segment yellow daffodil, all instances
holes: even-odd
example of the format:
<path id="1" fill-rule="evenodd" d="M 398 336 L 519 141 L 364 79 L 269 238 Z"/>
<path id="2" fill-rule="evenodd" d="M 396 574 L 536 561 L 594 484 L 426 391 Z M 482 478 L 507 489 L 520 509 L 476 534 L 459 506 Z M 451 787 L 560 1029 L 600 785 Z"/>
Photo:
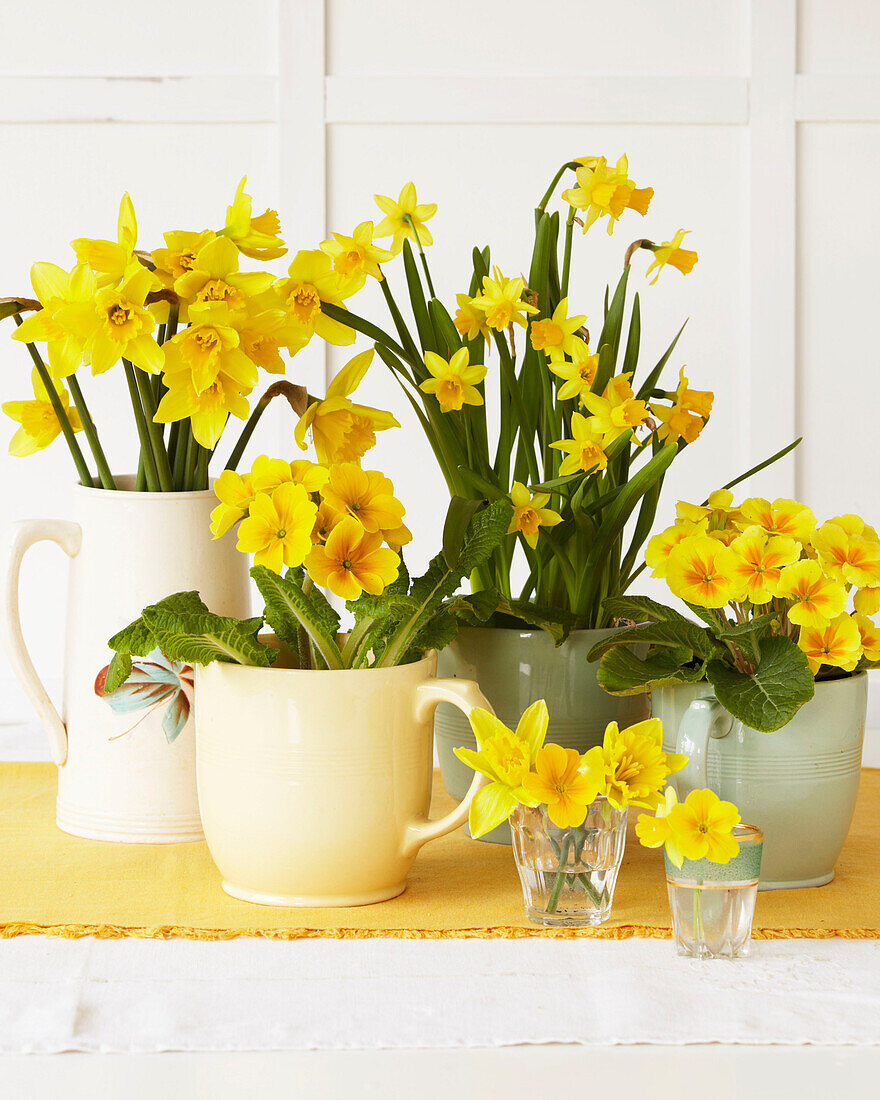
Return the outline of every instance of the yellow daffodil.
<path id="1" fill-rule="evenodd" d="M 195 390 L 189 370 L 182 370 L 175 373 L 166 372 L 163 379 L 168 389 L 159 404 L 154 420 L 158 423 L 170 423 L 189 418 L 194 438 L 202 446 L 210 450 L 216 448 L 229 414 L 246 421 L 249 411 L 248 402 L 235 381 L 223 373 L 219 374 L 214 382 L 201 392 Z"/>
<path id="2" fill-rule="evenodd" d="M 668 559 L 672 549 L 689 536 L 695 534 L 706 534 L 708 519 L 704 518 L 696 522 L 684 520 L 677 523 L 651 538 L 648 543 L 645 550 L 645 559 L 646 563 L 652 571 L 652 576 L 659 578 L 665 578 Z"/>
<path id="3" fill-rule="evenodd" d="M 565 355 L 572 356 L 579 341 L 575 335 L 586 321 L 586 315 L 567 316 L 567 299 L 562 299 L 549 319 L 533 320 L 530 327 L 530 338 L 533 349 L 537 351 L 545 351 L 553 362 L 562 361 Z"/>
<path id="4" fill-rule="evenodd" d="M 48 446 L 61 433 L 61 424 L 37 370 L 33 368 L 31 377 L 34 400 L 4 402 L 1 407 L 2 412 L 21 425 L 12 436 L 9 445 L 9 454 L 19 457 L 28 456 Z M 82 431 L 82 426 L 78 413 L 69 406 L 67 392 L 63 384 L 57 382 L 54 387 L 74 432 Z"/>
<path id="5" fill-rule="evenodd" d="M 853 598 L 853 602 L 855 611 L 864 615 L 873 615 L 880 612 L 880 586 L 869 586 L 856 592 Z"/>
<path id="6" fill-rule="evenodd" d="M 374 350 L 370 349 L 354 357 L 335 377 L 329 385 L 324 399 L 313 401 L 296 425 L 295 438 L 301 449 L 306 450 L 305 435 L 310 428 L 318 461 L 325 465 L 335 462 L 357 461 L 375 442 L 375 432 L 400 425 L 390 413 L 367 406 L 352 403 L 349 398 L 364 376 L 372 360 Z"/>
<path id="7" fill-rule="evenodd" d="M 711 413 L 714 395 L 711 391 L 701 391 L 690 389 L 682 367 L 679 377 L 679 384 L 671 407 L 651 403 L 651 411 L 660 422 L 657 432 L 657 439 L 674 441 L 682 437 L 686 443 L 693 443 L 701 432 Z"/>
<path id="8" fill-rule="evenodd" d="M 70 302 L 58 308 L 56 315 L 60 323 L 84 343 L 84 356 L 89 363 L 93 374 L 103 374 L 123 357 L 148 373 L 158 373 L 164 364 L 164 352 L 153 337 L 155 320 L 143 302 L 155 283 L 154 274 L 136 262 L 128 271 L 119 287 L 108 287 L 98 290 L 92 301 Z"/>
<path id="9" fill-rule="evenodd" d="M 653 188 L 637 188 L 634 182 L 628 178 L 628 161 L 625 155 L 620 157 L 614 169 L 610 169 L 605 157 L 593 158 L 584 158 L 587 162 L 576 170 L 577 185 L 562 192 L 562 199 L 579 210 L 586 211 L 583 223 L 584 234 L 594 222 L 603 217 L 608 217 L 607 233 L 611 235 L 615 224 L 625 209 L 633 209 L 645 216 L 653 194 Z"/>
<path id="10" fill-rule="evenodd" d="M 698 259 L 696 251 L 681 248 L 683 238 L 689 231 L 679 229 L 672 240 L 652 247 L 654 258 L 646 273 L 647 277 L 656 267 L 657 273 L 651 283 L 656 283 L 661 270 L 668 264 L 684 274 L 690 273 Z"/>
<path id="11" fill-rule="evenodd" d="M 507 533 L 521 532 L 530 547 L 536 548 L 540 527 L 553 527 L 563 521 L 560 514 L 546 507 L 550 497 L 549 493 L 531 493 L 522 482 L 514 482 L 510 495 L 514 510 Z"/>
<path id="12" fill-rule="evenodd" d="M 125 192 L 120 203 L 117 225 L 117 242 L 99 239 L 78 238 L 70 243 L 77 256 L 77 263 L 85 263 L 99 276 L 98 281 L 100 287 L 116 285 L 125 278 L 135 260 L 134 253 L 137 237 L 137 225 L 133 205 L 129 195 Z"/>
<path id="13" fill-rule="evenodd" d="M 393 531 L 400 527 L 405 510 L 403 505 L 393 496 L 393 483 L 378 471 L 366 471 L 354 462 L 333 464 L 329 471 L 329 480 L 321 489 L 322 500 L 335 512 L 353 517 L 369 533 Z"/>
<path id="14" fill-rule="evenodd" d="M 758 527 L 751 527 L 729 544 L 735 559 L 732 564 L 733 587 L 740 593 L 740 597 L 754 604 L 767 604 L 773 597 L 783 568 L 799 560 L 801 548 L 797 541 L 787 536 L 769 536 Z"/>
<path id="15" fill-rule="evenodd" d="M 549 371 L 564 380 L 556 394 L 561 401 L 576 398 L 582 403 L 585 395 L 590 393 L 598 368 L 598 354 L 593 355 L 584 341 L 575 337 L 571 352 L 571 360 L 551 360 L 548 364 Z"/>
<path id="16" fill-rule="evenodd" d="M 856 614 L 851 617 L 856 624 L 859 631 L 863 655 L 870 661 L 875 662 L 880 661 L 880 632 L 874 622 L 867 616 L 863 614 Z"/>
<path id="17" fill-rule="evenodd" d="M 181 231 L 171 231 L 163 234 L 166 247 L 154 250 L 151 255 L 155 268 L 155 273 L 164 288 L 173 289 L 175 281 L 195 268 L 198 253 L 215 235 L 212 230 L 199 232 Z"/>
<path id="18" fill-rule="evenodd" d="M 643 423 L 648 417 L 648 410 L 644 401 L 636 400 L 627 375 L 620 375 L 610 380 L 602 396 L 589 392 L 583 394 L 581 399 L 584 406 L 593 414 L 589 419 L 593 433 L 602 438 L 603 446 L 607 445 L 628 429 L 633 429 Z"/>
<path id="19" fill-rule="evenodd" d="M 754 525 L 761 527 L 768 535 L 789 535 L 802 543 L 808 542 L 816 524 L 813 512 L 806 506 L 796 501 L 782 498 L 770 502 L 763 498 L 749 498 L 743 501 L 739 509 L 739 517 L 734 521 L 744 528 Z"/>
<path id="20" fill-rule="evenodd" d="M 804 653 L 815 675 L 823 664 L 842 668 L 846 671 L 855 670 L 863 651 L 862 636 L 858 622 L 851 616 L 843 612 L 828 620 L 814 621 L 801 625 L 798 640 L 798 646 Z"/>
<path id="21" fill-rule="evenodd" d="M 635 831 L 642 845 L 649 848 L 664 846 L 669 857 L 675 866 L 682 868 L 683 858 L 673 839 L 668 817 L 671 810 L 678 802 L 675 788 L 667 786 L 664 792 L 664 800 L 657 805 L 652 816 L 645 814 L 640 814 L 636 822 Z"/>
<path id="22" fill-rule="evenodd" d="M 210 528 L 214 539 L 220 538 L 237 523 L 246 517 L 255 494 L 255 489 L 251 475 L 242 475 L 230 470 L 224 470 L 214 481 L 213 490 L 220 503 L 212 510 Z"/>
<path id="23" fill-rule="evenodd" d="M 522 786 L 537 803 L 545 805 L 551 822 L 559 828 L 578 827 L 584 823 L 589 806 L 596 800 L 604 786 L 605 780 L 604 768 L 601 762 L 585 765 L 578 751 L 549 742 L 537 751 L 534 772 L 530 772 L 523 777 Z"/>
<path id="24" fill-rule="evenodd" d="M 739 810 L 732 803 L 723 801 L 709 789 L 692 790 L 683 802 L 678 802 L 670 808 L 666 818 L 673 843 L 684 858 L 690 860 L 708 859 L 711 863 L 726 864 L 738 854 L 739 846 L 732 834 L 740 819 Z"/>
<path id="25" fill-rule="evenodd" d="M 225 225 L 220 234 L 229 238 L 243 254 L 253 259 L 268 260 L 280 257 L 285 254 L 287 250 L 280 236 L 280 226 L 277 212 L 269 208 L 257 217 L 252 217 L 252 198 L 244 190 L 247 179 L 245 175 L 239 183 L 232 205 L 228 207 Z"/>
<path id="26" fill-rule="evenodd" d="M 238 531 L 237 550 L 244 552 L 254 552 L 254 564 L 263 565 L 279 574 L 283 566 L 296 567 L 301 565 L 312 548 L 311 535 L 317 511 L 317 507 L 303 487 L 288 482 L 277 487 L 272 492 L 257 493 L 250 504 L 248 517 L 241 522 Z"/>
<path id="27" fill-rule="evenodd" d="M 661 792 L 669 775 L 681 769 L 687 763 L 687 757 L 677 754 L 666 754 L 662 747 L 662 724 L 658 718 L 651 718 L 620 731 L 616 722 L 610 722 L 605 731 L 602 746 L 591 749 L 584 755 L 584 767 L 603 767 L 605 775 L 605 786 L 602 792 L 616 809 L 623 810 L 630 804 L 654 810 L 662 800 Z"/>
<path id="28" fill-rule="evenodd" d="M 31 280 L 34 291 L 43 308 L 29 315 L 12 334 L 13 339 L 26 343 L 45 342 L 47 346 L 45 358 L 51 374 L 56 379 L 67 377 L 74 373 L 82 361 L 85 341 L 58 320 L 58 313 L 69 305 L 90 309 L 97 290 L 97 279 L 87 264 L 77 264 L 69 274 L 56 265 L 47 263 L 34 263 L 31 269 Z"/>
<path id="29" fill-rule="evenodd" d="M 276 290 L 288 313 L 289 321 L 300 333 L 301 339 L 308 340 L 314 332 L 328 343 L 341 346 L 354 343 L 355 330 L 321 312 L 323 302 L 343 309 L 343 300 L 360 290 L 366 278 L 361 274 L 343 277 L 340 272 L 333 270 L 331 258 L 319 250 L 302 250 L 297 252 L 288 269 L 288 277 L 276 283 Z"/>
<path id="30" fill-rule="evenodd" d="M 304 561 L 309 574 L 315 582 L 343 599 L 354 600 L 364 591 L 374 595 L 379 594 L 398 577 L 400 560 L 395 551 L 382 547 L 382 535 L 368 533 L 358 521 L 345 515 L 333 527 L 323 544 L 315 544 Z"/>
<path id="31" fill-rule="evenodd" d="M 469 713 L 469 719 L 478 747 L 477 751 L 462 747 L 454 748 L 455 755 L 469 767 L 491 781 L 481 788 L 473 798 L 469 813 L 469 826 L 472 837 L 482 836 L 506 820 L 519 803 L 534 807 L 539 802 L 526 790 L 523 783 L 545 740 L 549 718 L 545 700 L 538 700 L 526 709 L 513 732 L 485 709 L 475 708 Z"/>
<path id="32" fill-rule="evenodd" d="M 221 304 L 206 305 L 192 308 L 190 325 L 164 344 L 166 377 L 184 373 L 188 374 L 196 393 L 201 393 L 214 384 L 221 375 L 233 381 L 240 392 L 249 392 L 258 380 L 257 368 L 250 358 L 241 350 L 236 315 Z"/>
<path id="33" fill-rule="evenodd" d="M 481 364 L 469 365 L 469 349 L 465 347 L 455 352 L 448 361 L 432 351 L 425 352 L 425 364 L 431 376 L 420 384 L 421 391 L 436 396 L 442 412 L 460 411 L 464 404 L 478 406 L 483 404 L 483 397 L 475 386 L 486 376 L 487 368 Z"/>
<path id="34" fill-rule="evenodd" d="M 603 448 L 602 437 L 594 432 L 589 419 L 578 413 L 573 413 L 571 419 L 572 438 L 553 442 L 550 446 L 566 453 L 566 457 L 560 465 L 559 472 L 563 477 L 581 470 L 587 472 L 606 469 L 607 465 L 607 457 Z"/>
<path id="35" fill-rule="evenodd" d="M 489 328 L 502 332 L 511 324 L 527 325 L 527 315 L 533 315 L 538 312 L 537 307 L 520 300 L 524 290 L 524 279 L 520 277 L 507 279 L 498 268 L 494 266 L 493 271 L 494 279 L 486 275 L 482 281 L 482 293 L 472 298 L 472 304 L 484 311 Z"/>
<path id="36" fill-rule="evenodd" d="M 417 204 L 416 188 L 412 182 L 408 182 L 402 189 L 397 201 L 382 195 L 374 195 L 374 201 L 385 216 L 376 228 L 374 235 L 379 238 L 392 236 L 391 252 L 396 254 L 401 250 L 404 240 L 408 238 L 416 240 L 417 244 L 423 247 L 433 243 L 432 235 L 424 223 L 436 214 L 437 204 Z"/>
<path id="37" fill-rule="evenodd" d="M 453 321 L 455 327 L 460 334 L 468 340 L 474 340 L 479 336 L 489 340 L 489 328 L 486 321 L 486 314 L 480 307 L 475 305 L 472 299 L 466 294 L 456 294 L 457 309 Z"/>
<path id="38" fill-rule="evenodd" d="M 222 303 L 233 309 L 242 309 L 248 296 L 263 293 L 273 284 L 274 276 L 268 272 L 239 272 L 239 250 L 228 237 L 213 237 L 198 250 L 193 266 L 175 280 L 174 290 L 182 299 L 193 299 L 199 303 Z"/>
<path id="39" fill-rule="evenodd" d="M 294 337 L 288 333 L 283 310 L 277 309 L 261 309 L 253 298 L 247 300 L 244 311 L 237 320 L 239 347 L 253 364 L 273 374 L 283 374 L 286 368 L 279 351 L 280 346 L 287 346 L 291 355 L 305 346 L 305 342 Z"/>
<path id="40" fill-rule="evenodd" d="M 849 534 L 836 523 L 829 521 L 814 531 L 811 538 L 811 545 L 817 551 L 823 570 L 840 583 L 854 585 L 861 588 L 880 584 L 880 543 L 855 534 Z"/>
<path id="41" fill-rule="evenodd" d="M 393 258 L 392 252 L 378 247 L 373 241 L 374 226 L 372 221 L 364 221 L 355 228 L 351 236 L 345 236 L 334 232 L 331 239 L 326 240 L 320 244 L 320 249 L 333 259 L 333 268 L 346 278 L 358 275 L 368 275 L 380 281 L 384 278 L 379 265 L 389 261 Z"/>
<path id="42" fill-rule="evenodd" d="M 843 612 L 848 597 L 844 586 L 827 576 L 817 561 L 805 559 L 783 568 L 775 587 L 775 595 L 793 602 L 787 613 L 790 621 L 799 625 L 821 628 Z"/>
<path id="43" fill-rule="evenodd" d="M 688 536 L 673 547 L 668 556 L 666 568 L 666 581 L 673 594 L 690 603 L 706 608 L 721 608 L 737 595 L 733 577 L 735 558 L 731 551 L 719 541 L 704 534 L 694 534 Z"/>

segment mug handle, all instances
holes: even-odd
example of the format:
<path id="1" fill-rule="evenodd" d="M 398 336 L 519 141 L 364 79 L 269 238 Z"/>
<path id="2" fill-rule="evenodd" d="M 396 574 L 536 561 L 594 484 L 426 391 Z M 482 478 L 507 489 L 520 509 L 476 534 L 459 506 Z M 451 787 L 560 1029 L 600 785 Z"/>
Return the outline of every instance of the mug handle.
<path id="1" fill-rule="evenodd" d="M 68 743 L 66 728 L 35 669 L 25 643 L 21 627 L 19 603 L 19 583 L 21 563 L 27 549 L 38 541 L 47 540 L 57 543 L 69 557 L 74 557 L 80 551 L 82 536 L 81 527 L 75 523 L 57 520 L 38 519 L 20 521 L 12 525 L 8 533 L 5 554 L 5 610 L 3 621 L 5 647 L 12 667 L 43 724 L 48 736 L 52 761 L 60 767 L 67 761 Z"/>
<path id="2" fill-rule="evenodd" d="M 440 702 L 447 702 L 457 707 L 467 716 L 472 709 L 480 707 L 494 715 L 493 709 L 475 681 L 457 678 L 432 678 L 418 685 L 416 689 L 416 720 L 421 723 L 426 722 Z M 403 848 L 406 856 L 414 854 L 427 842 L 448 834 L 466 822 L 472 798 L 487 781 L 483 775 L 475 772 L 473 781 L 459 805 L 444 817 L 436 820 L 416 820 L 407 825 Z"/>
<path id="3" fill-rule="evenodd" d="M 694 790 L 707 788 L 707 758 L 709 738 L 721 739 L 729 734 L 734 720 L 731 714 L 714 698 L 700 698 L 692 701 L 683 716 L 677 735 L 676 752 L 688 756 L 688 763 L 673 777 L 679 798 L 683 799 Z"/>

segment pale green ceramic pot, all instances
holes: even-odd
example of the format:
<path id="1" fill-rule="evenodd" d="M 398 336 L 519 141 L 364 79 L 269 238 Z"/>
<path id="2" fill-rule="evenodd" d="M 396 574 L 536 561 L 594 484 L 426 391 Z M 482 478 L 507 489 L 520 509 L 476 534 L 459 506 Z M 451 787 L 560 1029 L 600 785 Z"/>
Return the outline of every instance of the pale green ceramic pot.
<path id="1" fill-rule="evenodd" d="M 438 676 L 475 679 L 502 722 L 514 729 L 523 711 L 533 702 L 542 698 L 547 702 L 550 718 L 547 740 L 582 752 L 601 743 L 607 723 L 616 719 L 622 728 L 648 717 L 647 699 L 643 695 L 619 698 L 606 694 L 596 682 L 597 665 L 587 662 L 587 654 L 595 644 L 615 631 L 611 630 L 575 630 L 559 648 L 546 631 L 484 627 L 462 628 L 456 640 L 439 655 Z M 453 707 L 441 703 L 435 713 L 435 738 L 444 785 L 449 794 L 459 800 L 468 788 L 474 773 L 453 754 L 455 746 L 477 747 L 467 718 Z M 497 843 L 511 843 L 507 823 L 482 838 Z"/>
<path id="2" fill-rule="evenodd" d="M 665 750 L 688 754 L 689 764 L 671 780 L 681 800 L 692 790 L 707 787 L 739 807 L 742 819 L 764 830 L 760 890 L 821 886 L 830 881 L 852 820 L 859 782 L 867 703 L 868 676 L 863 673 L 817 684 L 813 699 L 802 707 L 788 724 L 773 733 L 761 733 L 743 725 L 716 701 L 711 686 L 706 682 L 661 688 L 651 694 L 652 713 L 663 721 Z"/>

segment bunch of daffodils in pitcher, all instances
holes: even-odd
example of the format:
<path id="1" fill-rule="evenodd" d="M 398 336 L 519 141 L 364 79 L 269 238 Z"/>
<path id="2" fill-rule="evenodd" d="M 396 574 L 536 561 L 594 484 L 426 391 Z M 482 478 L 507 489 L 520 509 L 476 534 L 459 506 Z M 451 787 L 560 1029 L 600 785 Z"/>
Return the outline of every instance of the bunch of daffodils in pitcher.
<path id="1" fill-rule="evenodd" d="M 429 225 L 437 205 L 418 201 L 415 185 L 406 183 L 397 198 L 375 195 L 382 220 L 361 222 L 350 234 L 335 233 L 319 247 L 342 279 L 358 275 L 378 281 L 389 319 L 365 318 L 328 300 L 320 307 L 328 321 L 347 324 L 370 339 L 414 409 L 457 506 L 465 515 L 472 500 L 508 500 L 513 508 L 507 536 L 470 578 L 473 590 L 497 590 L 501 599 L 494 625 L 544 625 L 559 641 L 573 627 L 601 627 L 609 621 L 602 600 L 627 591 L 653 520 L 667 469 L 683 448 L 697 441 L 710 417 L 714 394 L 693 386 L 682 366 L 674 383 L 662 380 L 679 336 L 650 369 L 640 370 L 641 323 L 638 293 L 628 309 L 627 295 L 634 255 L 648 252 L 655 281 L 664 268 L 690 274 L 699 257 L 684 245 L 684 229 L 660 244 L 641 237 L 626 249 L 622 276 L 595 319 L 568 296 L 574 231 L 604 223 L 610 235 L 619 222 L 646 216 L 654 191 L 633 181 L 625 155 L 615 162 L 588 155 L 563 164 L 537 205 L 532 258 L 522 257 L 522 273 L 495 265 L 488 247 L 473 249 L 471 272 L 451 303 L 438 297 L 425 249 L 434 242 Z M 390 262 L 400 259 L 412 321 L 404 316 L 391 285 Z M 559 187 L 564 211 L 547 210 Z M 526 580 L 514 589 L 514 561 Z M 571 187 L 561 188 L 564 174 L 572 174 Z"/>
<path id="2" fill-rule="evenodd" d="M 31 455 L 63 434 L 82 485 L 112 490 L 118 485 L 87 403 L 83 374 L 117 387 L 130 401 L 140 449 L 135 489 L 164 492 L 208 488 L 208 469 L 230 416 L 245 422 L 226 465 L 233 470 L 271 398 L 282 394 L 301 415 L 309 401 L 304 390 L 282 381 L 269 386 L 251 409 L 250 399 L 263 374 L 284 375 L 287 359 L 295 355 L 315 336 L 340 346 L 354 342 L 355 330 L 321 312 L 325 302 L 341 309 L 343 300 L 362 286 L 365 275 L 332 270 L 331 259 L 322 252 L 298 253 L 282 278 L 263 266 L 287 253 L 274 210 L 254 215 L 243 177 L 221 227 L 202 230 L 172 230 L 164 234 L 164 246 L 147 251 L 140 247 L 133 203 L 126 193 L 120 204 L 115 240 L 79 238 L 72 242 L 76 260 L 69 271 L 52 263 L 35 263 L 30 271 L 34 296 L 0 298 L 0 318 L 11 316 L 18 326 L 11 336 L 26 346 L 32 363 L 32 399 L 7 401 L 1 409 L 20 425 L 10 441 L 10 454 Z M 359 377 L 344 380 L 345 429 L 335 441 L 353 461 L 363 454 L 374 432 L 397 424 L 392 416 L 348 401 Z"/>
<path id="3" fill-rule="evenodd" d="M 237 538 L 237 550 L 254 555 L 251 574 L 266 605 L 261 616 L 242 621 L 214 615 L 195 592 L 177 593 L 145 609 L 139 618 L 107 643 L 116 653 L 108 669 L 104 691 L 114 692 L 131 674 L 132 657 L 144 656 L 157 647 L 166 657 L 193 665 L 217 660 L 268 667 L 283 657 L 283 666 L 309 670 L 384 667 L 416 661 L 455 638 L 459 622 L 479 622 L 495 609 L 482 595 L 456 595 L 462 579 L 486 560 L 508 528 L 512 505 L 500 500 L 473 510 L 466 524 L 456 526 L 424 575 L 411 581 L 400 552 L 412 537 L 404 522 L 405 507 L 396 497 L 393 483 L 381 471 L 365 468 L 360 461 L 376 439 L 371 427 L 386 413 L 354 404 L 346 398 L 368 367 L 372 351 L 356 356 L 331 383 L 326 396 L 313 402 L 301 420 L 302 430 L 312 427 L 316 451 L 314 458 L 285 459 L 260 455 L 246 473 L 224 470 L 213 485 L 218 502 L 210 517 L 213 538 Z M 340 614 L 328 599 L 325 590 L 344 601 L 353 624 L 342 632 Z M 273 630 L 282 647 L 259 638 L 265 623 Z"/>
<path id="4" fill-rule="evenodd" d="M 730 491 L 713 492 L 703 506 L 679 502 L 676 523 L 650 540 L 644 556 L 648 565 L 706 626 L 701 627 L 678 612 L 641 596 L 606 600 L 607 615 L 644 624 L 625 628 L 594 647 L 589 658 L 601 658 L 598 680 L 612 694 L 630 694 L 669 684 L 709 681 L 721 705 L 750 728 L 766 732 L 781 728 L 814 693 L 814 681 L 846 676 L 880 664 L 880 634 L 872 617 L 880 610 L 880 542 L 876 530 L 855 514 L 838 515 L 819 525 L 811 509 L 796 500 L 749 498 L 735 506 Z M 635 645 L 648 646 L 647 655 L 633 651 Z"/>

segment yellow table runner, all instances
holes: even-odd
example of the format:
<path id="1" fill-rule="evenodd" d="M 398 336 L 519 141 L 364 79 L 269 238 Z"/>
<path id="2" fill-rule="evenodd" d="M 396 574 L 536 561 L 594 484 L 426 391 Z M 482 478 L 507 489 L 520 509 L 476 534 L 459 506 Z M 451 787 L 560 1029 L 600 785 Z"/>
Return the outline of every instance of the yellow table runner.
<path id="1" fill-rule="evenodd" d="M 461 831 L 425 846 L 417 859 L 403 895 L 384 904 L 338 909 L 285 909 L 240 902 L 225 895 L 205 844 L 131 845 L 74 839 L 54 825 L 55 768 L 48 763 L 0 763 L 0 937 L 42 932 L 61 936 L 231 938 L 242 934 L 275 938 L 392 936 L 405 938 L 478 937 L 668 937 L 670 933 L 662 855 L 642 848 L 630 831 L 610 921 L 598 929 L 546 929 L 527 923 L 511 848 L 472 841 Z M 880 771 L 864 769 L 854 824 L 832 883 L 823 888 L 758 894 L 755 938 L 880 938 Z M 433 816 L 444 813 L 451 805 L 437 776 Z"/>

